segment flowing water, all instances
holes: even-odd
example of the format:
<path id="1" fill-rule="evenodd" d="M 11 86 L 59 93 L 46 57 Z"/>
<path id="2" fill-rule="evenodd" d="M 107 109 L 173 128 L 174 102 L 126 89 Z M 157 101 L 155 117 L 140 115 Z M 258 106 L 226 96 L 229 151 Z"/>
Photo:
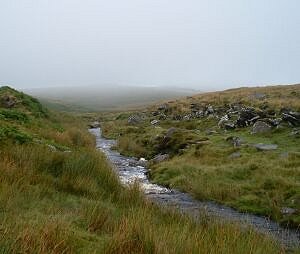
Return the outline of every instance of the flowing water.
<path id="1" fill-rule="evenodd" d="M 151 183 L 147 176 L 147 168 L 141 166 L 136 158 L 128 157 L 121 155 L 117 151 L 110 149 L 116 144 L 115 140 L 104 139 L 101 135 L 101 128 L 90 129 L 90 131 L 96 138 L 96 144 L 97 148 L 104 152 L 113 165 L 123 184 L 129 184 L 138 181 L 140 184 L 146 196 L 153 201 L 161 205 L 172 206 L 176 207 L 183 212 L 196 216 L 199 216 L 200 212 L 223 219 L 223 220 L 237 222 L 241 223 L 241 225 L 250 225 L 255 229 L 260 232 L 272 235 L 276 239 L 285 246 L 289 248 L 300 246 L 300 232 L 296 230 L 283 228 L 277 223 L 266 218 L 250 214 L 238 212 L 237 210 L 209 201 L 200 201 L 196 200 L 189 195 L 173 189 L 169 189 L 159 185 Z"/>

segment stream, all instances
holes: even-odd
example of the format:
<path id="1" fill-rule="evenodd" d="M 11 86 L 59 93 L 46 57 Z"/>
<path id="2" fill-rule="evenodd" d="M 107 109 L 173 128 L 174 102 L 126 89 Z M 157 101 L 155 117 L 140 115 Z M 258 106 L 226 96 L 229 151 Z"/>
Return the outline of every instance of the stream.
<path id="1" fill-rule="evenodd" d="M 148 169 L 142 166 L 140 166 L 137 159 L 120 155 L 120 153 L 111 149 L 117 142 L 114 140 L 106 139 L 102 137 L 100 127 L 88 130 L 96 137 L 96 147 L 105 153 L 107 157 L 114 166 L 114 168 L 119 176 L 122 183 L 126 185 L 138 181 L 147 198 L 151 199 L 152 201 L 164 206 L 169 206 L 178 208 L 181 211 L 196 216 L 203 212 L 208 215 L 220 218 L 220 219 L 228 221 L 241 223 L 241 225 L 249 225 L 258 231 L 272 236 L 276 239 L 284 246 L 288 248 L 299 247 L 300 245 L 300 234 L 299 230 L 289 229 L 284 228 L 277 223 L 268 219 L 268 218 L 246 213 L 242 213 L 232 208 L 209 201 L 199 201 L 193 198 L 188 194 L 179 191 L 174 189 L 169 189 L 159 185 L 150 182 L 147 176 Z"/>

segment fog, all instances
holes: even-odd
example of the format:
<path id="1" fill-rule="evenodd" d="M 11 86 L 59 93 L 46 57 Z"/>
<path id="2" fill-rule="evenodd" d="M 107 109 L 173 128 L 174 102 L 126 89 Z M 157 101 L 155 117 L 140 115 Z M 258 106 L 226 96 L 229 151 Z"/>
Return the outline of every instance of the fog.
<path id="1" fill-rule="evenodd" d="M 297 83 L 300 79 L 299 65 L 300 59 L 300 0 L 229 0 L 225 1 L 215 0 L 105 0 L 0 0 L 0 84 L 7 84 L 17 88 L 87 86 L 104 86 L 113 88 L 119 86 L 168 86 L 192 88 L 202 91 L 242 86 Z"/>

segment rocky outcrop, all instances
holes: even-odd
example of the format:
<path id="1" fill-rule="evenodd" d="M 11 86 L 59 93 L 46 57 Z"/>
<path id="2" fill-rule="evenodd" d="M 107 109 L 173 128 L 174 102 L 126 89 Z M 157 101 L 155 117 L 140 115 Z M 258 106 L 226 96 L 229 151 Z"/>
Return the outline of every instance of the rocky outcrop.
<path id="1" fill-rule="evenodd" d="M 1 95 L 0 101 L 2 106 L 6 108 L 10 108 L 14 107 L 17 103 L 17 99 L 12 95 L 3 95 L 2 97 Z"/>
<path id="2" fill-rule="evenodd" d="M 243 108 L 239 113 L 238 119 L 237 119 L 236 123 L 238 127 L 246 127 L 252 124 L 257 120 L 260 118 L 256 112 L 255 109 L 251 108 Z"/>

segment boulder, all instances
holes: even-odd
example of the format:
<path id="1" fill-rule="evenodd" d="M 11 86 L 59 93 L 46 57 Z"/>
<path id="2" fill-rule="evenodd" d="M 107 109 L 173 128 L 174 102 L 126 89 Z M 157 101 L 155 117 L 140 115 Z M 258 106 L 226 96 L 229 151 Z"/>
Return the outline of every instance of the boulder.
<path id="1" fill-rule="evenodd" d="M 151 162 L 158 163 L 168 160 L 170 157 L 168 154 L 159 154 L 155 156 L 151 161 Z"/>
<path id="2" fill-rule="evenodd" d="M 236 128 L 235 123 L 231 121 L 229 121 L 224 124 L 224 128 L 227 130 L 231 130 Z"/>
<path id="3" fill-rule="evenodd" d="M 196 118 L 200 118 L 204 117 L 204 112 L 201 110 L 198 111 L 194 113 L 195 117 Z"/>
<path id="4" fill-rule="evenodd" d="M 300 126 L 300 112 L 296 112 L 290 111 L 288 112 L 283 112 L 282 115 L 282 119 L 283 121 L 287 121 L 289 123 L 294 126 Z"/>
<path id="5" fill-rule="evenodd" d="M 274 127 L 275 127 L 279 126 L 282 121 L 282 118 L 276 118 L 274 119 L 266 119 L 266 122 L 273 126 Z"/>
<path id="6" fill-rule="evenodd" d="M 239 115 L 236 123 L 238 127 L 245 127 L 250 125 L 258 119 L 260 118 L 253 108 L 244 108 L 246 109 L 242 109 L 239 113 Z"/>
<path id="7" fill-rule="evenodd" d="M 229 121 L 229 117 L 226 113 L 226 115 L 222 116 L 219 121 L 218 124 L 219 128 L 224 128 L 226 122 L 227 123 Z"/>
<path id="8" fill-rule="evenodd" d="M 229 121 L 229 117 L 227 114 L 222 117 L 221 118 L 218 123 L 219 128 L 223 128 L 228 130 L 232 129 L 236 129 L 234 128 L 236 127 L 234 122 L 230 120 Z"/>
<path id="9" fill-rule="evenodd" d="M 95 121 L 89 124 L 90 129 L 91 128 L 99 128 L 100 127 L 100 123 L 97 121 Z"/>
<path id="10" fill-rule="evenodd" d="M 213 106 L 209 105 L 206 107 L 205 115 L 209 115 L 214 113 L 214 109 Z"/>
<path id="11" fill-rule="evenodd" d="M 267 151 L 276 150 L 278 147 L 278 145 L 274 144 L 268 144 L 258 143 L 260 144 L 255 144 L 254 146 L 257 150 L 262 151 Z"/>
<path id="12" fill-rule="evenodd" d="M 128 124 L 129 124 L 133 125 L 138 124 L 142 122 L 142 118 L 138 115 L 131 115 L 128 119 Z"/>
<path id="13" fill-rule="evenodd" d="M 258 121 L 253 125 L 251 133 L 254 134 L 260 133 L 264 133 L 268 132 L 273 128 L 270 125 L 262 121 Z"/>

